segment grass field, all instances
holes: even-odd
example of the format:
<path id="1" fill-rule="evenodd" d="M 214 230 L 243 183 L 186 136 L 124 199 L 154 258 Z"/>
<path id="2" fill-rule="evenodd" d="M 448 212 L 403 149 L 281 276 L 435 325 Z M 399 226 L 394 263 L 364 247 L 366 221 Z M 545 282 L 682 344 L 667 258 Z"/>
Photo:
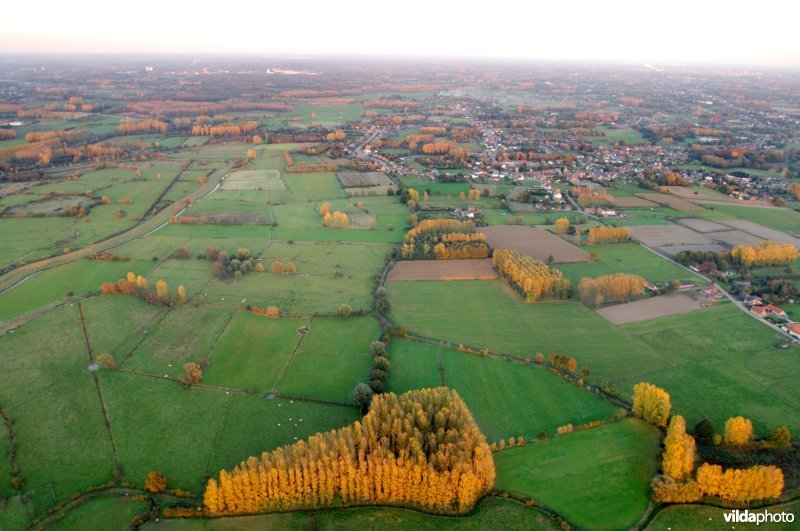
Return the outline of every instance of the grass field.
<path id="1" fill-rule="evenodd" d="M 390 355 L 392 362 L 389 379 L 389 390 L 398 393 L 413 389 L 446 385 L 456 389 L 466 402 L 482 430 L 490 441 L 511 437 L 535 438 L 542 432 L 554 433 L 557 427 L 567 424 L 580 425 L 590 421 L 610 418 L 617 412 L 615 407 L 590 393 L 582 390 L 540 367 L 530 366 L 478 356 L 411 341 L 394 341 L 391 346 Z"/>
<path id="2" fill-rule="evenodd" d="M 729 510 L 699 505 L 676 505 L 664 508 L 650 522 L 647 528 L 654 531 L 663 531 L 687 529 L 715 528 L 720 529 L 727 526 L 723 516 Z M 758 526 L 742 524 L 736 524 L 745 529 L 764 529 L 773 531 L 782 530 L 792 530 L 797 529 L 797 522 L 792 523 L 762 523 Z M 769 508 L 770 513 L 788 512 L 797 515 L 800 510 L 800 501 L 790 503 Z M 762 508 L 750 512 L 763 512 Z"/>
<path id="3" fill-rule="evenodd" d="M 209 463 L 209 474 L 216 474 L 221 468 L 230 469 L 252 455 L 258 456 L 265 451 L 270 451 L 280 446 L 290 444 L 319 432 L 323 432 L 349 425 L 360 417 L 358 409 L 354 407 L 314 403 L 310 402 L 277 398 L 272 400 L 266 399 L 262 396 L 231 395 L 225 407 L 224 417 L 219 420 L 220 432 L 214 446 L 213 456 Z"/>
<path id="4" fill-rule="evenodd" d="M 17 454 L 17 463 L 24 472 L 26 483 L 26 492 L 31 498 L 34 509 L 40 511 L 90 486 L 110 481 L 114 462 L 111 446 L 94 382 L 86 368 L 89 362 L 76 307 L 64 306 L 49 312 L 33 320 L 13 334 L 0 336 L 0 364 L 6 377 L 0 389 L 0 403 L 15 423 Z M 87 452 L 87 441 L 92 450 Z"/>
<path id="5" fill-rule="evenodd" d="M 659 446 L 658 432 L 655 428 L 635 419 L 623 421 L 562 436 L 543 443 L 535 443 L 495 454 L 498 486 L 503 489 L 532 497 L 557 511 L 577 527 L 597 529 L 620 529 L 632 527 L 645 511 L 649 502 L 649 483 L 657 469 Z"/>
<path id="6" fill-rule="evenodd" d="M 236 314 L 223 333 L 210 356 L 210 364 L 204 375 L 204 384 L 264 392 L 274 389 L 297 344 L 300 336 L 297 329 L 307 324 L 308 319 L 272 319 L 246 311 L 241 311 Z"/>
<path id="7" fill-rule="evenodd" d="M 299 396 L 348 403 L 350 392 L 357 383 L 365 381 L 368 377 L 372 358 L 369 353 L 369 342 L 379 339 L 380 329 L 377 321 L 371 317 L 350 317 L 348 318 L 314 318 L 309 325 L 309 330 L 298 347 L 298 351 L 278 385 L 279 393 L 288 396 Z"/>
<path id="8" fill-rule="evenodd" d="M 136 500 L 128 498 L 98 498 L 82 505 L 78 508 L 68 513 L 64 518 L 48 528 L 54 530 L 72 530 L 76 529 L 91 530 L 101 530 L 124 529 L 128 528 L 131 520 L 135 515 L 148 511 L 150 505 L 148 501 Z"/>
<path id="9" fill-rule="evenodd" d="M 162 520 L 146 524 L 142 529 L 151 530 L 237 530 L 244 531 L 270 529 L 293 530 L 299 531 L 308 529 L 331 530 L 353 529 L 381 531 L 389 526 L 399 529 L 430 530 L 451 529 L 475 531 L 491 528 L 514 530 L 546 531 L 560 529 L 547 514 L 533 507 L 527 507 L 516 501 L 495 497 L 482 499 L 474 513 L 467 517 L 448 517 L 431 515 L 407 509 L 378 507 L 373 508 L 365 507 L 313 512 L 301 512 L 270 514 L 257 516 L 203 520 Z"/>
<path id="10" fill-rule="evenodd" d="M 720 429 L 728 417 L 739 415 L 751 416 L 758 431 L 765 432 L 778 424 L 800 431 L 800 416 L 792 405 L 800 400 L 796 387 L 790 383 L 798 377 L 795 349 L 776 349 L 784 340 L 772 330 L 728 304 L 719 304 L 705 310 L 618 326 L 612 324 L 577 302 L 526 304 L 506 294 L 502 280 L 475 282 L 389 282 L 394 315 L 411 333 L 530 358 L 537 351 L 545 353 L 557 352 L 574 357 L 591 370 L 589 381 L 595 383 L 614 382 L 624 397 L 629 397 L 633 385 L 644 380 L 662 386 L 671 394 L 674 410 L 687 417 L 687 424 L 693 425 L 707 415 Z"/>
<path id="11" fill-rule="evenodd" d="M 652 282 L 661 282 L 675 279 L 690 278 L 700 283 L 700 278 L 636 243 L 617 244 L 588 246 L 581 247 L 584 251 L 595 254 L 597 258 L 595 262 L 564 264 L 558 264 L 556 268 L 560 270 L 571 280 L 572 286 L 576 288 L 581 278 L 586 277 L 594 278 L 604 275 L 619 273 L 630 273 L 639 275 Z"/>

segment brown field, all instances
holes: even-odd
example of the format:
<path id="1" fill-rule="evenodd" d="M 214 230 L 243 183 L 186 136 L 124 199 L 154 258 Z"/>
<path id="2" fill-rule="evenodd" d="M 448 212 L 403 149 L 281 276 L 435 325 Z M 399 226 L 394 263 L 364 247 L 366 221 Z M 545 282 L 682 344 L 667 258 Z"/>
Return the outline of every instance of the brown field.
<path id="1" fill-rule="evenodd" d="M 527 203 L 523 203 L 514 201 L 510 201 L 509 204 L 510 210 L 513 212 L 535 212 L 536 210 L 535 205 Z"/>
<path id="2" fill-rule="evenodd" d="M 384 186 L 356 187 L 344 188 L 345 193 L 350 196 L 358 197 L 377 196 L 383 196 L 387 195 L 387 190 L 391 188 L 391 189 L 395 190 L 396 188 L 391 185 Z"/>
<path id="3" fill-rule="evenodd" d="M 620 197 L 615 199 L 615 207 L 619 209 L 630 208 L 652 208 L 659 205 L 656 203 L 640 197 Z"/>
<path id="4" fill-rule="evenodd" d="M 403 261 L 397 262 L 388 275 L 388 280 L 406 281 L 429 280 L 494 280 L 497 275 L 491 264 L 491 259 L 464 259 L 460 260 L 437 260 Z"/>
<path id="5" fill-rule="evenodd" d="M 262 190 L 285 189 L 285 185 L 281 179 L 279 171 L 274 169 L 266 169 L 264 170 L 242 170 L 234 172 L 225 178 L 221 185 L 221 189 L 226 190 Z"/>
<path id="6" fill-rule="evenodd" d="M 370 214 L 349 214 L 349 228 L 354 229 L 369 229 L 371 230 L 376 228 L 376 215 Z"/>
<path id="7" fill-rule="evenodd" d="M 589 254 L 576 246 L 557 236 L 545 230 L 533 227 L 505 225 L 507 226 L 482 227 L 477 230 L 484 233 L 490 246 L 495 249 L 515 249 L 535 259 L 547 262 L 549 258 L 553 256 L 553 263 L 586 262 L 592 260 Z"/>
<path id="8" fill-rule="evenodd" d="M 730 227 L 719 223 L 698 218 L 686 217 L 688 218 L 680 218 L 673 220 L 679 224 L 685 226 L 693 230 L 703 233 L 707 233 L 730 230 Z"/>
<path id="9" fill-rule="evenodd" d="M 635 195 L 640 198 L 660 204 L 678 211 L 693 211 L 702 210 L 702 207 L 696 205 L 679 197 L 672 195 L 656 193 L 641 193 Z"/>
<path id="10" fill-rule="evenodd" d="M 677 293 L 666 295 L 658 296 L 632 302 L 597 309 L 597 313 L 609 321 L 617 325 L 688 312 L 704 307 L 700 302 L 684 294 Z"/>
<path id="11" fill-rule="evenodd" d="M 710 234 L 716 241 L 728 246 L 733 247 L 739 245 L 753 245 L 763 241 L 763 239 L 743 231 L 737 230 L 729 230 L 725 231 L 715 232 Z"/>
<path id="12" fill-rule="evenodd" d="M 682 251 L 699 252 L 712 252 L 716 253 L 725 251 L 728 248 L 719 244 L 711 243 L 713 244 L 700 244 L 678 245 L 670 245 L 657 247 L 657 250 L 662 253 L 673 258 L 677 256 L 678 253 Z"/>
<path id="13" fill-rule="evenodd" d="M 711 193 L 704 190 L 689 189 L 684 187 L 673 186 L 668 187 L 672 195 L 694 202 L 705 203 L 730 203 L 740 205 L 765 206 L 773 206 L 769 203 L 756 200 L 744 201 L 734 198 Z"/>
<path id="14" fill-rule="evenodd" d="M 730 220 L 718 222 L 724 225 L 745 232 L 763 239 L 771 240 L 786 243 L 791 243 L 800 249 L 800 238 L 795 237 L 783 232 L 766 227 L 750 221 L 742 220 Z"/>
<path id="15" fill-rule="evenodd" d="M 701 245 L 713 243 L 713 239 L 710 237 L 701 233 L 680 225 L 642 225 L 629 227 L 633 238 L 651 247 L 657 247 L 679 245 Z"/>
<path id="16" fill-rule="evenodd" d="M 384 172 L 338 172 L 337 177 L 344 188 L 350 188 L 380 186 L 388 186 L 394 183 Z"/>

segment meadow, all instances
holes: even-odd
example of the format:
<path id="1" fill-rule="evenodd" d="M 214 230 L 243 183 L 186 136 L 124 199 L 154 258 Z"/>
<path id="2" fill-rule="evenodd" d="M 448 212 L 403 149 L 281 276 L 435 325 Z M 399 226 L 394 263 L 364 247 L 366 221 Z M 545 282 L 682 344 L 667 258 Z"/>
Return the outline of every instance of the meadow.
<path id="1" fill-rule="evenodd" d="M 649 503 L 649 483 L 656 470 L 659 451 L 658 433 L 656 429 L 636 419 L 628 419 L 622 421 L 503 451 L 495 455 L 497 471 L 497 484 L 508 491 L 532 497 L 563 515 L 573 524 L 582 528 L 607 529 L 631 528 L 644 513 Z"/>

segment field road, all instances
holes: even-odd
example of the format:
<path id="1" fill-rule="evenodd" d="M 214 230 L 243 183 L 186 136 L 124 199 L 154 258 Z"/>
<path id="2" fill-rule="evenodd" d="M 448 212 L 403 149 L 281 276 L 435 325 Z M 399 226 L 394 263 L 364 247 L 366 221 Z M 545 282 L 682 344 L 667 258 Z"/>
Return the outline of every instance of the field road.
<path id="1" fill-rule="evenodd" d="M 167 225 L 171 217 L 177 214 L 170 208 L 165 208 L 151 217 L 141 222 L 125 232 L 91 244 L 72 252 L 26 264 L 10 271 L 0 278 L 0 295 L 18 286 L 34 275 L 42 271 L 79 260 L 93 254 L 112 249 L 131 242 L 150 234 Z M 187 200 L 192 203 L 214 192 L 231 172 L 225 173 L 216 178 L 213 173 L 207 183 L 178 201 L 174 204 L 179 204 Z M 183 212 L 184 208 L 177 215 Z"/>

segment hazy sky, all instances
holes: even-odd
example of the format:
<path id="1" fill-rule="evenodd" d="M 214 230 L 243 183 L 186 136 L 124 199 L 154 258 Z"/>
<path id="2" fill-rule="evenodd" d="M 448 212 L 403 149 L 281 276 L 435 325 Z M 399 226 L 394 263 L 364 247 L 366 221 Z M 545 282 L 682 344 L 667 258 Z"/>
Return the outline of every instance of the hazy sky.
<path id="1" fill-rule="evenodd" d="M 800 37 L 796 36 L 800 3 L 796 0 L 754 0 L 588 1 L 550 0 L 545 3 L 528 0 L 439 1 L 435 0 L 363 1 L 286 1 L 137 0 L 132 2 L 105 0 L 42 0 L 31 3 L 15 0 L 0 6 L 0 53 L 115 53 L 119 52 L 176 53 L 335 54 L 470 56 L 669 62 L 709 62 L 800 65 Z"/>

